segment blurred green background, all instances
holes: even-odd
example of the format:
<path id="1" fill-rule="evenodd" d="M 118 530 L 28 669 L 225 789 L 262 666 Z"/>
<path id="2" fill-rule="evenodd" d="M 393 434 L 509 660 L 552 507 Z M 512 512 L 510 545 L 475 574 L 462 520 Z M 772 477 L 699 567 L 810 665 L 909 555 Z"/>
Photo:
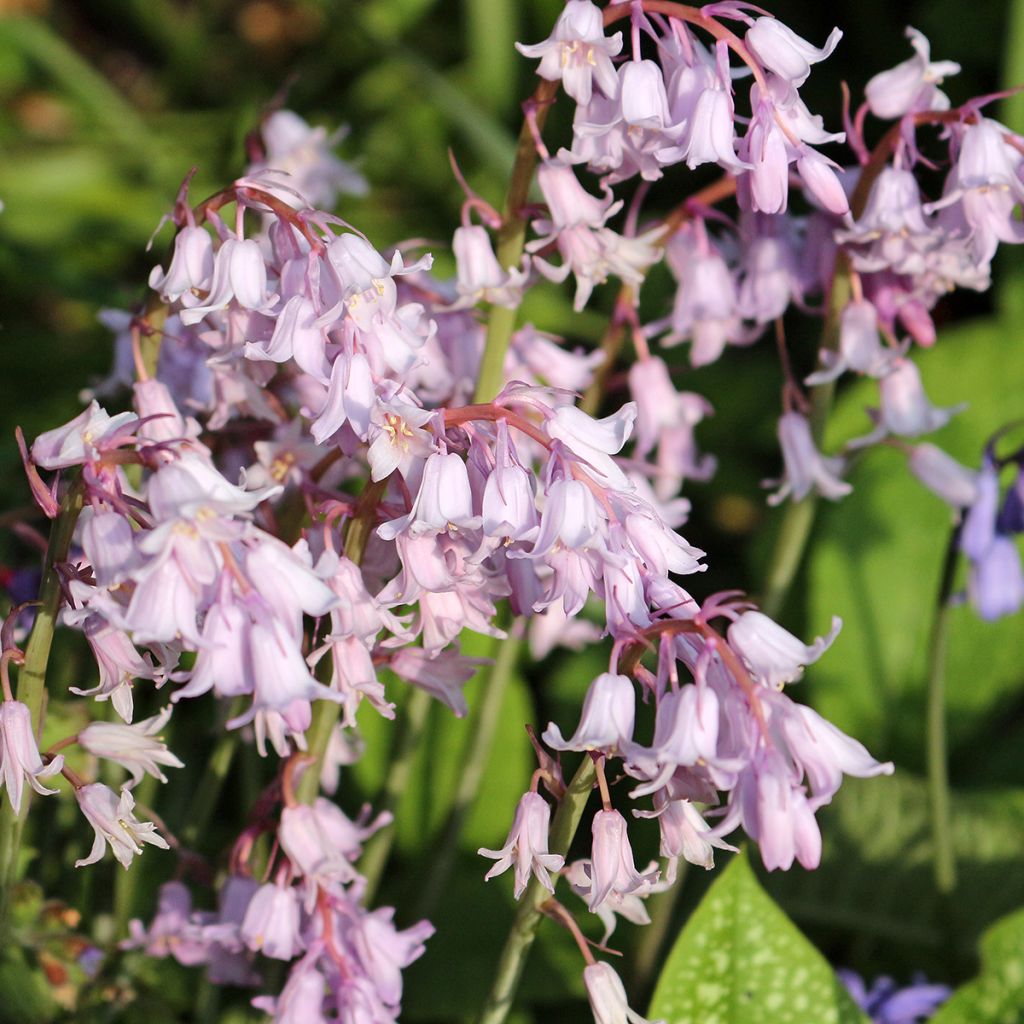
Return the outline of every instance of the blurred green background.
<path id="1" fill-rule="evenodd" d="M 473 188 L 500 205 L 522 99 L 534 86 L 530 66 L 511 45 L 545 38 L 562 4 L 557 0 L 364 0 L 358 3 L 274 0 L 76 0 L 0 0 L 0 338 L 4 400 L 0 406 L 0 511 L 27 501 L 12 437 L 16 423 L 31 437 L 78 412 L 78 392 L 110 367 L 110 336 L 95 320 L 101 307 L 131 308 L 142 299 L 147 275 L 170 237 L 166 228 L 148 254 L 145 245 L 189 169 L 195 166 L 194 200 L 220 188 L 245 166 L 244 141 L 267 105 L 285 88 L 288 105 L 312 122 L 351 128 L 339 152 L 357 164 L 372 186 L 366 199 L 343 199 L 339 212 L 382 248 L 406 237 L 430 239 L 441 265 L 462 198 L 449 169 L 449 147 Z M 811 557 L 785 612 L 786 625 L 806 636 L 824 631 L 833 612 L 844 616 L 848 627 L 800 694 L 900 769 L 896 779 L 850 782 L 822 820 L 827 852 L 821 872 L 769 878 L 770 890 L 835 963 L 907 978 L 917 967 L 951 982 L 972 974 L 978 933 L 998 916 L 1024 903 L 1024 699 L 1020 619 L 986 627 L 958 609 L 950 658 L 951 739 L 960 881 L 953 899 L 939 899 L 931 883 L 923 772 L 923 648 L 949 524 L 946 512 L 910 478 L 894 453 L 882 451 L 856 467 L 852 498 L 821 516 Z M 483 889 L 476 845 L 500 845 L 522 779 L 510 778 L 509 764 L 528 773 L 521 721 L 570 723 L 584 688 L 608 656 L 597 649 L 582 656 L 557 654 L 541 673 L 528 671 L 512 690 L 499 759 L 489 775 L 429 957 L 411 970 L 406 1020 L 453 1020 L 480 997 L 510 915 L 506 878 Z M 698 435 L 723 466 L 715 481 L 689 489 L 695 512 L 685 535 L 709 553 L 710 571 L 695 584 L 698 594 L 736 585 L 756 593 L 778 515 L 767 512 L 758 480 L 779 470 L 774 435 L 781 379 L 771 348 L 762 344 L 685 377 L 685 387 L 708 395 L 717 413 Z M 857 93 L 871 75 L 910 56 L 903 29 L 909 22 L 930 38 L 935 59 L 957 59 L 964 72 L 946 85 L 955 104 L 1024 76 L 1008 1 L 965 5 L 945 0 L 896 5 L 875 0 L 829 4 L 779 3 L 770 9 L 815 44 L 836 24 L 846 33 L 834 57 L 816 68 L 802 94 L 832 130 L 840 127 L 840 80 Z M 940 344 L 920 362 L 937 404 L 973 404 L 938 440 L 975 466 L 985 437 L 1024 407 L 1024 369 L 1018 325 L 1024 300 L 1015 252 L 1001 262 L 998 289 L 986 296 L 953 296 L 939 307 Z M 458 762 L 425 759 L 398 848 L 399 874 L 382 896 L 415 901 Z M 600 335 L 614 291 L 603 287 L 585 316 L 573 317 L 567 294 L 543 285 L 525 311 L 537 325 L 589 345 Z M 187 1019 L 193 977 L 179 968 L 138 965 L 131 979 L 149 1022 Z M 580 991 L 576 956 L 556 941 L 543 948 L 526 995 L 547 1007 L 561 990 Z M 57 862 L 45 879 L 51 891 L 84 908 L 108 906 L 112 869 L 69 875 Z M 833 427 L 835 441 L 865 431 L 873 387 L 857 385 L 842 392 Z M 168 876 L 170 865 L 147 853 L 142 881 L 120 896 L 122 914 L 151 912 L 147 886 Z M 68 839 L 65 865 L 84 838 L 72 807 L 50 808 L 43 833 Z M 815 323 L 795 316 L 789 330 L 798 370 L 810 369 L 816 348 Z M 170 824 L 187 821 L 194 760 L 166 791 Z M 439 709 L 432 724 L 432 750 L 462 750 L 468 724 L 447 722 Z M 699 179 L 674 172 L 651 193 L 654 206 L 676 203 Z M 372 758 L 354 775 L 352 804 L 375 795 L 382 764 Z M 655 273 L 645 295 L 644 314 L 658 316 L 669 296 L 668 275 Z M 32 549 L 7 534 L 0 538 L 0 569 L 32 559 Z M 690 876 L 669 933 L 702 893 L 706 879 Z M 177 714 L 195 727 L 192 750 L 199 756 L 207 711 L 189 706 Z M 255 792 L 267 766 L 242 764 L 242 792 Z M 202 846 L 212 854 L 231 829 L 223 821 Z M 569 1009 L 540 1010 L 536 1019 L 572 1020 Z M 564 103 L 551 119 L 552 138 L 566 126 Z M 70 651 L 59 672 L 70 680 L 78 665 Z M 1020 131 L 1024 118 L 1005 107 L 1001 115 Z"/>

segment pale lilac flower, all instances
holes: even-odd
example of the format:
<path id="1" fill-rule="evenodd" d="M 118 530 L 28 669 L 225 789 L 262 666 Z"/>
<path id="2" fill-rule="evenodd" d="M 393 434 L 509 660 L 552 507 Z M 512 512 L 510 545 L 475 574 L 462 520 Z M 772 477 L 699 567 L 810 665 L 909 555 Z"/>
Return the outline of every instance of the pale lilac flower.
<path id="1" fill-rule="evenodd" d="M 526 45 L 516 42 L 516 49 L 527 58 L 541 58 L 536 74 L 549 81 L 561 80 L 566 93 L 582 105 L 590 101 L 594 80 L 607 97 L 614 96 L 616 89 L 616 75 L 610 58 L 621 52 L 622 36 L 618 31 L 610 37 L 605 37 L 601 9 L 588 0 L 569 0 L 559 17 L 548 39 L 538 44 Z"/>
<path id="2" fill-rule="evenodd" d="M 133 716 L 133 699 L 132 688 L 133 680 L 138 678 L 155 679 L 162 673 L 140 654 L 125 631 L 107 623 L 101 615 L 90 615 L 84 622 L 84 634 L 96 659 L 99 676 L 98 685 L 91 689 L 69 687 L 71 692 L 81 696 L 92 696 L 99 700 L 110 700 L 115 710 L 122 720 L 131 723 Z"/>
<path id="3" fill-rule="evenodd" d="M 568 741 L 564 739 L 560 730 L 553 722 L 549 724 L 541 738 L 550 747 L 557 750 L 603 750 L 607 752 L 620 748 L 631 741 L 635 716 L 635 697 L 633 684 L 627 676 L 603 672 L 591 685 L 584 701 L 580 721 L 576 731 Z"/>
<path id="4" fill-rule="evenodd" d="M 949 108 L 949 100 L 938 87 L 946 77 L 960 72 L 960 65 L 951 61 L 932 62 L 930 55 L 930 43 L 922 33 L 911 27 L 907 27 L 906 34 L 915 52 L 914 56 L 892 69 L 877 74 L 866 84 L 865 93 L 870 110 L 877 117 L 884 119 L 896 119 L 908 113 L 932 110 L 945 110 Z"/>
<path id="5" fill-rule="evenodd" d="M 480 301 L 510 308 L 518 306 L 527 277 L 526 271 L 517 267 L 502 268 L 497 261 L 487 230 L 479 225 L 460 226 L 454 233 L 452 246 L 456 258 L 457 272 L 456 288 L 460 297 L 454 308 L 477 305 Z"/>
<path id="6" fill-rule="evenodd" d="M 607 962 L 600 961 L 584 967 L 584 980 L 588 998 L 596 1024 L 665 1024 L 665 1021 L 649 1021 L 629 1007 L 623 983 L 615 971 Z"/>
<path id="7" fill-rule="evenodd" d="M 791 495 L 794 501 L 803 500 L 813 489 L 829 500 L 836 500 L 850 493 L 853 487 L 839 477 L 845 464 L 842 458 L 823 456 L 816 447 L 812 435 L 809 421 L 798 412 L 787 412 L 779 419 L 778 434 L 784 462 L 785 474 L 779 490 L 768 498 L 769 505 L 777 505 Z"/>
<path id="8" fill-rule="evenodd" d="M 14 814 L 20 814 L 24 783 L 27 778 L 34 791 L 43 794 L 54 794 L 58 791 L 44 787 L 39 780 L 58 774 L 63 767 L 63 755 L 57 755 L 44 767 L 33 731 L 30 710 L 24 703 L 12 700 L 0 701 L 0 781 L 6 787 Z"/>
<path id="9" fill-rule="evenodd" d="M 172 260 L 166 274 L 159 265 L 154 268 L 149 277 L 149 285 L 167 303 L 174 303 L 187 293 L 197 294 L 209 289 L 214 267 L 213 241 L 209 232 L 202 227 L 191 225 L 182 228 L 175 237 Z"/>
<path id="10" fill-rule="evenodd" d="M 332 149 L 347 134 L 345 129 L 329 134 L 323 126 L 313 127 L 291 110 L 277 110 L 266 116 L 260 131 L 266 150 L 265 159 L 247 169 L 248 176 L 257 175 L 266 170 L 280 171 L 287 175 L 287 189 L 273 190 L 288 202 L 290 189 L 296 191 L 308 205 L 326 208 L 334 207 L 339 193 L 362 196 L 368 191 L 367 182 L 352 166 L 336 156 Z"/>
<path id="11" fill-rule="evenodd" d="M 628 479 L 611 456 L 619 453 L 631 434 L 637 414 L 637 405 L 629 401 L 613 415 L 596 420 L 575 406 L 560 406 L 546 424 L 546 430 L 549 436 L 560 441 L 575 455 L 583 461 L 589 473 L 602 485 L 628 491 L 630 487 Z"/>
<path id="12" fill-rule="evenodd" d="M 194 305 L 181 309 L 179 314 L 183 325 L 193 326 L 209 314 L 226 308 L 233 301 L 243 308 L 263 313 L 270 312 L 279 297 L 267 292 L 267 280 L 266 265 L 258 242 L 252 239 L 229 238 L 222 244 L 215 257 L 213 277 L 208 294 Z"/>
<path id="13" fill-rule="evenodd" d="M 969 580 L 968 592 L 981 617 L 987 621 L 993 621 L 1006 615 L 1013 614 L 1024 605 L 1024 569 L 1019 551 L 1013 538 L 997 534 L 983 554 L 973 565 Z"/>
<path id="14" fill-rule="evenodd" d="M 425 943 L 436 931 L 426 919 L 400 932 L 393 924 L 394 908 L 382 907 L 361 915 L 352 930 L 350 938 L 362 967 L 372 982 L 381 1000 L 389 1007 L 399 1007 L 402 994 L 402 970 L 425 953 Z"/>
<path id="15" fill-rule="evenodd" d="M 649 891 L 658 880 L 659 872 L 655 869 L 642 873 L 637 871 L 628 837 L 626 821 L 617 810 L 601 810 L 595 814 L 592 824 L 591 877 L 592 885 L 588 907 L 594 913 L 611 894 L 625 895 L 642 894 Z"/>
<path id="16" fill-rule="evenodd" d="M 954 508 L 966 509 L 974 504 L 978 495 L 978 472 L 967 468 L 937 447 L 929 443 L 921 443 L 911 448 L 907 464 L 916 478 L 930 490 Z"/>
<path id="17" fill-rule="evenodd" d="M 317 968 L 320 952 L 314 948 L 293 967 L 279 997 L 260 996 L 252 1000 L 252 1006 L 273 1016 L 274 1024 L 328 1024 L 340 1018 L 328 1018 L 324 1012 L 324 1003 L 327 986 L 326 980 Z M 374 1024 L 380 1019 L 355 1017 L 353 1023 L 365 1020 Z"/>
<path id="18" fill-rule="evenodd" d="M 106 449 L 116 447 L 122 438 L 126 438 L 139 418 L 132 412 L 119 413 L 112 417 L 94 400 L 85 411 L 63 426 L 45 432 L 37 437 L 31 448 L 32 461 L 42 468 L 52 470 L 74 466 L 96 458 Z"/>
<path id="19" fill-rule="evenodd" d="M 92 783 L 76 789 L 76 798 L 82 811 L 95 831 L 95 839 L 89 855 L 75 862 L 76 867 L 85 866 L 99 861 L 104 854 L 105 844 L 109 843 L 115 858 L 124 868 L 128 868 L 134 856 L 142 853 L 142 845 L 147 843 L 163 849 L 170 849 L 167 841 L 157 833 L 155 824 L 148 822 L 140 822 L 132 812 L 136 802 L 129 789 L 123 788 L 119 795 L 107 786 L 100 783 Z"/>
<path id="20" fill-rule="evenodd" d="M 790 702 L 785 705 L 781 720 L 781 730 L 790 754 L 806 775 L 813 795 L 810 805 L 812 810 L 830 802 L 840 786 L 844 774 L 862 778 L 893 774 L 894 769 L 892 762 L 881 763 L 874 759 L 863 745 L 843 732 L 808 706 Z"/>
<path id="21" fill-rule="evenodd" d="M 797 680 L 802 676 L 804 667 L 817 661 L 835 640 L 842 626 L 842 620 L 837 616 L 833 617 L 830 632 L 825 636 L 816 638 L 811 645 L 806 645 L 766 615 L 758 611 L 746 611 L 729 626 L 727 635 L 730 646 L 740 655 L 756 679 L 764 685 L 773 689 L 781 689 L 784 684 Z"/>
<path id="22" fill-rule="evenodd" d="M 564 864 L 564 857 L 548 853 L 548 833 L 550 822 L 550 806 L 537 792 L 526 792 L 518 804 L 512 826 L 505 845 L 501 850 L 479 849 L 477 854 L 498 861 L 485 875 L 485 881 L 501 874 L 515 863 L 514 898 L 519 899 L 527 886 L 532 872 L 549 892 L 554 892 L 554 886 L 548 872 L 560 870 Z"/>
<path id="23" fill-rule="evenodd" d="M 687 799 L 671 799 L 664 788 L 654 794 L 654 811 L 633 811 L 635 817 L 656 817 L 660 831 L 660 855 L 672 859 L 681 857 L 690 863 L 709 870 L 714 867 L 714 848 L 736 852 L 736 848 L 715 835 L 693 803 Z"/>
<path id="24" fill-rule="evenodd" d="M 883 377 L 890 372 L 900 354 L 899 350 L 883 346 L 878 326 L 878 314 L 873 304 L 865 299 L 848 301 L 841 314 L 838 353 L 824 348 L 819 354 L 824 368 L 807 377 L 805 381 L 808 385 L 818 385 L 835 379 L 848 370 L 875 377 Z"/>
<path id="25" fill-rule="evenodd" d="M 399 534 L 408 532 L 410 536 L 415 537 L 443 532 L 478 528 L 481 522 L 480 517 L 473 514 L 473 501 L 466 464 L 461 457 L 453 453 L 434 453 L 427 457 L 419 490 L 410 512 L 404 517 L 382 524 L 376 531 L 383 540 L 394 540 Z"/>
<path id="26" fill-rule="evenodd" d="M 299 930 L 301 914 L 297 889 L 272 882 L 261 886 L 252 897 L 241 925 L 240 936 L 247 947 L 268 957 L 287 961 L 292 959 L 306 947 Z"/>
<path id="27" fill-rule="evenodd" d="M 372 370 L 366 358 L 360 353 L 354 353 L 350 356 L 340 354 L 332 365 L 326 399 L 310 429 L 313 438 L 320 444 L 326 444 L 347 422 L 358 438 L 365 440 L 369 434 L 377 401 Z"/>
<path id="28" fill-rule="evenodd" d="M 743 38 L 746 45 L 765 67 L 795 87 L 802 86 L 809 75 L 811 65 L 826 59 L 834 50 L 843 34 L 838 28 L 833 28 L 822 48 L 814 47 L 775 17 L 762 17 L 756 19 Z"/>
<path id="29" fill-rule="evenodd" d="M 157 912 L 147 928 L 137 918 L 129 922 L 129 938 L 118 945 L 122 949 L 143 949 L 148 956 L 159 958 L 170 956 L 186 967 L 206 963 L 211 956 L 210 943 L 203 935 L 203 921 L 214 915 L 193 912 L 191 894 L 183 882 L 171 881 L 160 886 Z"/>
<path id="30" fill-rule="evenodd" d="M 167 780 L 159 766 L 184 767 L 183 762 L 168 749 L 162 738 L 157 735 L 169 721 L 172 711 L 170 706 L 157 715 L 136 724 L 128 725 L 94 721 L 79 733 L 78 742 L 81 747 L 95 756 L 116 762 L 131 773 L 132 780 L 129 788 L 136 787 L 147 773 L 165 784 Z"/>

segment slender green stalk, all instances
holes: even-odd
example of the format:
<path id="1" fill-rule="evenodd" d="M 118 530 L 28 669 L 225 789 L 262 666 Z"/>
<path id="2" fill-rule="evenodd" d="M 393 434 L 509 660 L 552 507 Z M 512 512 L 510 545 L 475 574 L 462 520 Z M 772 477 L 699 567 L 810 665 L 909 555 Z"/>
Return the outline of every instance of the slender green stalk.
<path id="1" fill-rule="evenodd" d="M 800 501 L 791 501 L 786 504 L 766 575 L 760 605 L 765 614 L 774 618 L 780 614 L 801 564 L 812 532 L 819 500 L 817 493 L 813 491 Z M 832 351 L 838 350 L 840 317 L 851 296 L 850 271 L 846 260 L 839 256 L 830 294 L 829 305 L 822 333 L 822 348 Z M 834 384 L 830 382 L 814 387 L 812 392 L 810 421 L 812 436 L 817 446 L 821 446 L 834 399 Z"/>
<path id="2" fill-rule="evenodd" d="M 503 1024 L 511 1008 L 518 985 L 542 915 L 540 907 L 549 896 L 548 891 L 533 876 L 521 900 L 517 914 L 500 959 L 490 994 L 476 1024 Z M 578 827 L 596 778 L 594 760 L 586 754 L 557 809 L 552 823 L 549 846 L 552 853 L 566 856 Z"/>
<path id="3" fill-rule="evenodd" d="M 425 690 L 413 688 L 404 709 L 404 715 L 398 725 L 394 739 L 388 772 L 382 797 L 378 804 L 378 810 L 393 812 L 411 777 L 415 756 L 424 733 L 433 699 Z M 395 829 L 392 825 L 376 833 L 367 843 L 359 863 L 359 869 L 366 881 L 363 900 L 366 905 L 371 904 L 382 877 L 395 840 Z"/>
<path id="4" fill-rule="evenodd" d="M 952 533 L 945 557 L 929 640 L 927 666 L 927 699 L 926 724 L 927 774 L 933 845 L 933 864 L 936 886 L 943 895 L 952 892 L 956 883 L 955 853 L 951 825 L 950 795 L 945 714 L 945 672 L 950 613 L 950 597 L 953 589 L 960 532 L 958 527 Z"/>
<path id="5" fill-rule="evenodd" d="M 326 753 L 330 738 L 340 715 L 340 704 L 333 701 L 319 700 L 313 708 L 311 726 L 307 732 L 308 752 L 312 761 L 299 780 L 296 790 L 296 794 L 301 803 L 313 803 L 319 791 L 320 766 Z M 387 489 L 387 480 L 368 484 L 359 500 L 355 514 L 349 523 L 345 535 L 345 555 L 357 565 L 361 562 L 374 520 L 377 506 Z"/>
<path id="6" fill-rule="evenodd" d="M 518 139 L 515 160 L 506 197 L 503 219 L 498 235 L 496 254 L 500 267 L 507 268 L 517 265 L 523 255 L 528 219 L 523 215 L 537 160 L 534 128 L 538 133 L 543 127 L 549 106 L 557 91 L 557 83 L 541 82 L 529 103 L 533 110 L 533 126 L 528 117 L 524 122 Z M 516 320 L 517 310 L 493 305 L 489 311 L 487 336 L 474 395 L 474 403 L 490 402 L 504 385 L 504 361 Z"/>
<path id="7" fill-rule="evenodd" d="M 61 601 L 60 579 L 54 565 L 66 560 L 77 519 L 82 507 L 82 490 L 77 482 L 67 493 L 50 532 L 36 618 L 26 647 L 24 663 L 18 674 L 16 693 L 17 699 L 29 708 L 34 732 L 38 738 L 41 733 L 42 719 L 46 695 L 45 680 L 56 620 Z M 18 855 L 25 821 L 32 796 L 26 791 L 23 798 L 20 815 L 15 815 L 9 801 L 4 801 L 0 813 L 0 943 L 6 938 L 11 890 L 16 880 Z"/>
<path id="8" fill-rule="evenodd" d="M 469 749 L 462 763 L 462 769 L 452 806 L 435 849 L 430 872 L 423 887 L 416 917 L 430 917 L 438 900 L 444 893 L 457 857 L 460 836 L 466 820 L 476 800 L 490 753 L 504 700 L 515 670 L 522 644 L 523 622 L 518 619 L 509 631 L 508 639 L 497 642 L 498 652 L 494 663 L 486 673 L 485 690 L 475 708 L 469 722 Z"/>

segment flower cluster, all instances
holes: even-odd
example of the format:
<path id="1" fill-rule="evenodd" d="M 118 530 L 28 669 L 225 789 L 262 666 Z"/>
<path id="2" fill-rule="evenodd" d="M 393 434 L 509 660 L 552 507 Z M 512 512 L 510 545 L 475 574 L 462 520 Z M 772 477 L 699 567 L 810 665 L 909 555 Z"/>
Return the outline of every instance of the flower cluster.
<path id="1" fill-rule="evenodd" d="M 612 932 L 618 916 L 645 923 L 644 897 L 674 883 L 678 858 L 707 868 L 738 827 L 758 844 L 766 868 L 816 867 L 822 848 L 815 812 L 832 800 L 845 775 L 874 776 L 893 769 L 784 690 L 826 651 L 841 625 L 807 646 L 733 591 L 697 601 L 682 581 L 705 570 L 705 553 L 681 535 L 690 505 L 679 489 L 715 473 L 715 457 L 700 452 L 694 431 L 713 408 L 704 396 L 677 387 L 667 361 L 651 349 L 688 343 L 690 364 L 699 367 L 759 338 L 788 311 L 830 296 L 838 340 L 803 383 L 787 372 L 778 432 L 785 471 L 771 502 L 848 494 L 844 457 L 821 454 L 805 391 L 850 372 L 879 379 L 874 428 L 847 451 L 933 432 L 957 412 L 929 402 L 910 349 L 934 343 L 931 309 L 950 287 L 984 288 L 998 243 L 1024 241 L 1020 223 L 1022 141 L 983 115 L 980 101 L 955 110 L 937 86 L 956 66 L 931 62 L 926 40 L 912 31 L 915 58 L 867 82 L 864 105 L 838 134 L 807 109 L 798 90 L 841 40 L 836 29 L 819 49 L 773 18 L 730 3 L 667 15 L 569 0 L 549 39 L 520 51 L 539 62 L 541 103 L 560 85 L 576 104 L 571 143 L 550 155 L 529 104 L 542 209 L 512 210 L 529 237 L 518 253 L 493 249 L 490 231 L 508 220 L 470 193 L 452 241 L 457 276 L 441 281 L 416 243 L 385 250 L 322 208 L 365 183 L 331 153 L 325 133 L 280 110 L 262 125 L 263 150 L 241 178 L 195 208 L 184 185 L 170 217 L 177 230 L 166 259 L 153 269 L 145 311 L 107 318 L 118 327 L 118 367 L 133 366 L 130 410 L 112 415 L 97 402 L 23 451 L 35 499 L 48 516 L 79 513 L 74 556 L 53 567 L 63 582 L 62 624 L 82 632 L 97 660 L 97 685 L 72 692 L 111 703 L 122 723 L 94 723 L 67 740 L 131 773 L 119 795 L 100 783 L 82 783 L 55 752 L 38 752 L 27 707 L 15 701 L 6 680 L 0 715 L 0 768 L 14 807 L 29 784 L 64 770 L 97 837 L 88 864 L 110 847 L 125 868 L 145 844 L 168 845 L 152 824 L 135 819 L 132 785 L 182 763 L 159 737 L 178 702 L 214 698 L 233 703 L 227 726 L 282 759 L 281 779 L 236 842 L 217 912 L 194 911 L 185 885 L 167 883 L 154 921 L 133 924 L 132 946 L 207 968 L 213 982 L 255 984 L 254 955 L 292 963 L 283 992 L 254 1001 L 277 1020 L 392 1022 L 401 1010 L 402 970 L 423 953 L 432 925 L 395 926 L 393 908 L 371 908 L 358 863 L 364 844 L 391 816 L 351 818 L 326 798 L 296 796 L 295 775 L 304 770 L 334 793 L 338 766 L 359 757 L 356 717 L 361 705 L 395 718 L 384 670 L 465 715 L 464 686 L 481 665 L 459 647 L 462 631 L 504 638 L 504 607 L 528 620 L 533 653 L 611 638 L 609 669 L 592 682 L 572 736 L 548 724 L 533 782 L 486 877 L 514 867 L 516 894 L 563 879 Z M 1000 508 L 995 468 L 974 477 L 930 444 L 908 447 L 913 472 L 967 514 L 962 540 L 982 614 L 999 614 L 1024 602 L 1024 584 L 1006 545 L 1022 528 L 1020 478 Z M 483 307 L 516 307 L 527 287 L 573 277 L 578 311 L 610 277 L 621 283 L 613 324 L 638 354 L 625 379 L 631 401 L 598 409 L 607 360 L 524 324 L 495 350 Z M 591 856 L 569 863 L 548 842 L 551 808 L 566 792 L 551 752 L 580 752 L 596 769 L 603 802 L 591 820 Z M 644 184 L 627 206 L 614 190 L 637 178 L 653 182 L 675 166 L 717 165 L 723 177 L 667 215 L 644 218 Z M 633 816 L 657 820 L 665 865 L 636 866 L 626 817 L 612 803 L 612 764 L 643 803 Z M 590 959 L 584 979 L 598 1021 L 638 1020 L 614 971 Z M 944 193 L 929 201 L 920 190 L 917 132 L 938 124 L 950 160 Z M 664 318 L 641 323 L 638 297 L 649 269 L 664 258 L 678 286 Z M 144 680 L 169 697 L 158 715 L 133 724 L 135 688 Z M 862 135 L 867 114 L 899 122 L 870 153 Z M 478 394 L 482 371 L 496 356 L 505 371 L 495 393 Z M 636 732 L 637 701 L 653 705 L 653 737 Z M 822 150 L 847 139 L 854 162 L 845 167 Z M 43 473 L 75 477 L 69 503 Z M 629 18 L 630 51 L 607 22 Z M 272 853 L 254 865 L 259 836 L 273 837 Z M 745 105 L 733 93 L 741 70 L 751 79 Z M 714 208 L 735 196 L 737 218 Z"/>

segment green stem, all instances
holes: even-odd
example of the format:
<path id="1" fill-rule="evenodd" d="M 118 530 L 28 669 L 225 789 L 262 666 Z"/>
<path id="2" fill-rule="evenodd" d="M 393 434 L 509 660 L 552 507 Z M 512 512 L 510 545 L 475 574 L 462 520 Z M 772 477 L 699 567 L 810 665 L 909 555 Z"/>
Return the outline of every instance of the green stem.
<path id="1" fill-rule="evenodd" d="M 81 485 L 77 483 L 67 492 L 50 532 L 36 618 L 26 647 L 24 663 L 18 673 L 16 697 L 29 708 L 34 734 L 40 736 L 46 693 L 45 680 L 55 625 L 62 598 L 60 579 L 54 565 L 66 560 L 77 520 L 83 502 Z M 30 793 L 26 790 L 23 798 L 20 815 L 15 815 L 8 800 L 0 809 L 0 943 L 6 937 L 11 890 L 16 880 L 18 855 L 25 821 L 31 800 Z"/>
<path id="2" fill-rule="evenodd" d="M 518 985 L 542 915 L 540 907 L 550 895 L 534 876 L 524 894 L 500 959 L 490 994 L 476 1024 L 503 1024 L 511 1008 Z M 596 778 L 594 760 L 586 754 L 556 811 L 550 833 L 550 849 L 552 853 L 566 856 L 581 819 Z"/>
<path id="3" fill-rule="evenodd" d="M 519 620 L 512 626 L 506 639 L 497 641 L 498 652 L 485 681 L 485 691 L 475 708 L 468 724 L 470 736 L 469 750 L 462 764 L 462 769 L 452 806 L 442 830 L 441 838 L 434 848 L 431 870 L 423 887 L 420 902 L 415 917 L 430 917 L 439 899 L 445 891 L 457 857 L 459 841 L 466 820 L 476 800 L 488 760 L 508 687 L 513 677 L 522 644 L 523 622 Z"/>
<path id="4" fill-rule="evenodd" d="M 199 841 L 209 822 L 219 799 L 238 748 L 239 730 L 223 731 L 216 743 L 205 768 L 192 805 L 188 823 L 181 832 L 185 846 L 192 847 Z M 239 697 L 232 706 L 229 719 L 240 714 L 245 699 Z"/>
<path id="5" fill-rule="evenodd" d="M 296 790 L 298 801 L 309 804 L 315 800 L 319 791 L 320 768 L 332 734 L 340 716 L 340 704 L 333 701 L 320 700 L 314 705 L 311 725 L 307 732 L 308 753 L 312 761 L 300 778 Z M 388 483 L 386 479 L 369 483 L 360 497 L 353 518 L 349 521 L 344 540 L 344 551 L 347 558 L 357 565 L 361 563 L 375 518 L 376 508 L 386 491 Z M 325 658 L 322 664 L 329 665 Z"/>
<path id="6" fill-rule="evenodd" d="M 760 605 L 766 615 L 775 618 L 781 613 L 804 556 L 812 531 L 819 501 L 817 493 L 813 491 L 800 501 L 790 501 L 785 506 L 766 575 Z M 833 279 L 827 312 L 822 334 L 822 349 L 838 351 L 841 313 L 851 298 L 850 268 L 845 258 L 840 254 Z M 835 389 L 833 381 L 815 387 L 812 391 L 810 421 L 812 437 L 819 449 L 823 441 L 828 418 L 833 405 Z"/>
<path id="7" fill-rule="evenodd" d="M 537 160 L 537 151 L 531 124 L 527 118 L 521 129 L 506 199 L 502 225 L 498 234 L 496 254 L 500 267 L 505 268 L 516 266 L 523 256 L 528 219 L 523 215 Z M 474 396 L 474 403 L 491 402 L 504 385 L 504 361 L 517 316 L 517 309 L 493 306 L 489 310 L 487 336 Z M 530 101 L 535 112 L 533 124 L 538 132 L 543 128 L 548 109 L 556 94 L 558 82 L 541 82 Z"/>
<path id="8" fill-rule="evenodd" d="M 393 812 L 411 777 L 415 756 L 426 726 L 433 698 L 425 690 L 413 688 L 395 734 L 388 772 L 382 797 L 377 806 L 377 810 Z M 367 843 L 359 863 L 359 870 L 366 880 L 363 901 L 367 907 L 371 904 L 382 877 L 395 840 L 395 827 L 392 825 L 375 834 Z"/>
<path id="9" fill-rule="evenodd" d="M 952 892 L 956 883 L 955 853 L 952 834 L 945 711 L 945 671 L 950 615 L 950 596 L 953 589 L 960 532 L 958 528 L 953 531 L 946 552 L 928 646 L 926 723 L 927 771 L 929 799 L 932 827 L 934 874 L 937 888 L 943 895 Z"/>

